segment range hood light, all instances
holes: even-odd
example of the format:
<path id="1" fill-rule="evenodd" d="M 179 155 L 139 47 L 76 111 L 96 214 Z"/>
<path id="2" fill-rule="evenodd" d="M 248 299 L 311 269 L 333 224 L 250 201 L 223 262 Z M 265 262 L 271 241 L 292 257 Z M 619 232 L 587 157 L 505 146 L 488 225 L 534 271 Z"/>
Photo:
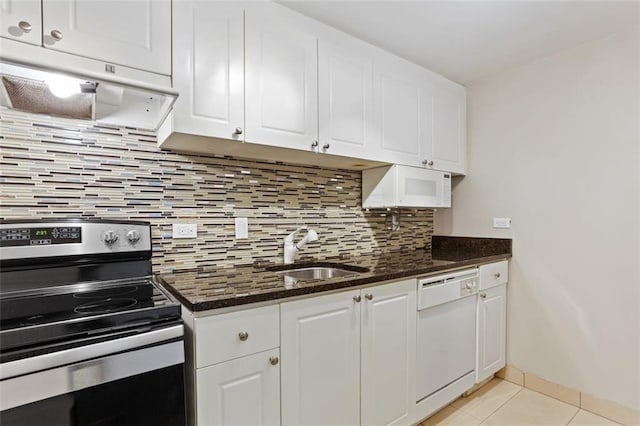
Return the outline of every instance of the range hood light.
<path id="1" fill-rule="evenodd" d="M 51 75 L 46 82 L 52 94 L 61 99 L 67 98 L 75 94 L 81 93 L 80 82 L 76 79 L 62 75 L 51 74 Z"/>

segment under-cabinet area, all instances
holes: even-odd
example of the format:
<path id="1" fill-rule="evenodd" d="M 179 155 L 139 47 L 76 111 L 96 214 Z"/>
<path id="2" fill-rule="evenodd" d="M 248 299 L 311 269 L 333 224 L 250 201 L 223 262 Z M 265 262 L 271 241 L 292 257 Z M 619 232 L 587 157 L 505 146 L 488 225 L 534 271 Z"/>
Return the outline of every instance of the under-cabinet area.
<path id="1" fill-rule="evenodd" d="M 193 312 L 183 307 L 183 316 L 186 325 L 188 402 L 191 425 L 309 425 L 313 424 L 372 425 L 411 425 L 430 415 L 505 366 L 505 296 L 508 273 L 507 259 L 453 271 L 445 269 L 425 276 L 417 276 L 326 292 L 322 291 L 296 297 L 292 300 L 280 298 L 264 306 L 250 305 Z M 462 360 L 460 368 L 452 367 L 451 357 Z"/>

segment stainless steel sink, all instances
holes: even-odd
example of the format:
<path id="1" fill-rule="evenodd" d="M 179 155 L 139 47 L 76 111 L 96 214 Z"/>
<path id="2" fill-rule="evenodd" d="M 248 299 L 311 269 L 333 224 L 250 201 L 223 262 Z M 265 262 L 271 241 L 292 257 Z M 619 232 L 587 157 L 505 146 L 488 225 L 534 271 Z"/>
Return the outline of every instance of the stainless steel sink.
<path id="1" fill-rule="evenodd" d="M 267 268 L 269 270 L 274 271 L 277 275 L 296 280 L 320 280 L 359 274 L 368 271 L 368 269 L 356 266 L 336 264 L 326 264 L 318 265 L 308 264 L 310 265 L 288 266 L 282 266 Z"/>
<path id="2" fill-rule="evenodd" d="M 286 271 L 277 272 L 278 275 L 283 275 L 298 279 L 315 280 L 322 279 L 326 279 L 351 275 L 358 274 L 358 272 L 350 271 L 342 269 L 330 267 L 310 267 L 308 268 L 304 268 Z"/>

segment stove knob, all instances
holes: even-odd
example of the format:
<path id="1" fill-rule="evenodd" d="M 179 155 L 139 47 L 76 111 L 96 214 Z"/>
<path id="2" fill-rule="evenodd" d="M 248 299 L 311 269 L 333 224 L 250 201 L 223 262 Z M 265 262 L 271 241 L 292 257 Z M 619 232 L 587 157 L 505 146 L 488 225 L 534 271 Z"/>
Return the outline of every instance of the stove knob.
<path id="1" fill-rule="evenodd" d="M 126 236 L 128 241 L 132 244 L 134 244 L 138 242 L 139 241 L 141 237 L 140 233 L 136 230 L 132 230 L 128 232 Z"/>
<path id="2" fill-rule="evenodd" d="M 118 239 L 118 235 L 116 232 L 112 231 L 106 231 L 103 238 L 105 243 L 108 245 L 111 245 L 115 243 Z"/>

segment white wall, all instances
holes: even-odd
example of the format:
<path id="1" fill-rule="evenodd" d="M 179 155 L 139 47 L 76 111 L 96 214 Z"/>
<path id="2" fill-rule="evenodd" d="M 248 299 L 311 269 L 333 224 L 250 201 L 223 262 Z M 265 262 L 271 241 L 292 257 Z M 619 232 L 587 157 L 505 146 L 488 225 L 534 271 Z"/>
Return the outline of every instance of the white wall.
<path id="1" fill-rule="evenodd" d="M 514 238 L 508 301 L 508 364 L 550 380 L 638 410 L 640 406 L 640 112 L 639 104 L 640 80 L 638 31 L 616 35 L 568 50 L 531 64 L 471 84 L 468 88 L 469 173 L 454 188 L 452 210 L 439 210 L 435 217 L 437 234 L 488 236 Z M 492 230 L 493 216 L 512 218 L 512 229 Z"/>

